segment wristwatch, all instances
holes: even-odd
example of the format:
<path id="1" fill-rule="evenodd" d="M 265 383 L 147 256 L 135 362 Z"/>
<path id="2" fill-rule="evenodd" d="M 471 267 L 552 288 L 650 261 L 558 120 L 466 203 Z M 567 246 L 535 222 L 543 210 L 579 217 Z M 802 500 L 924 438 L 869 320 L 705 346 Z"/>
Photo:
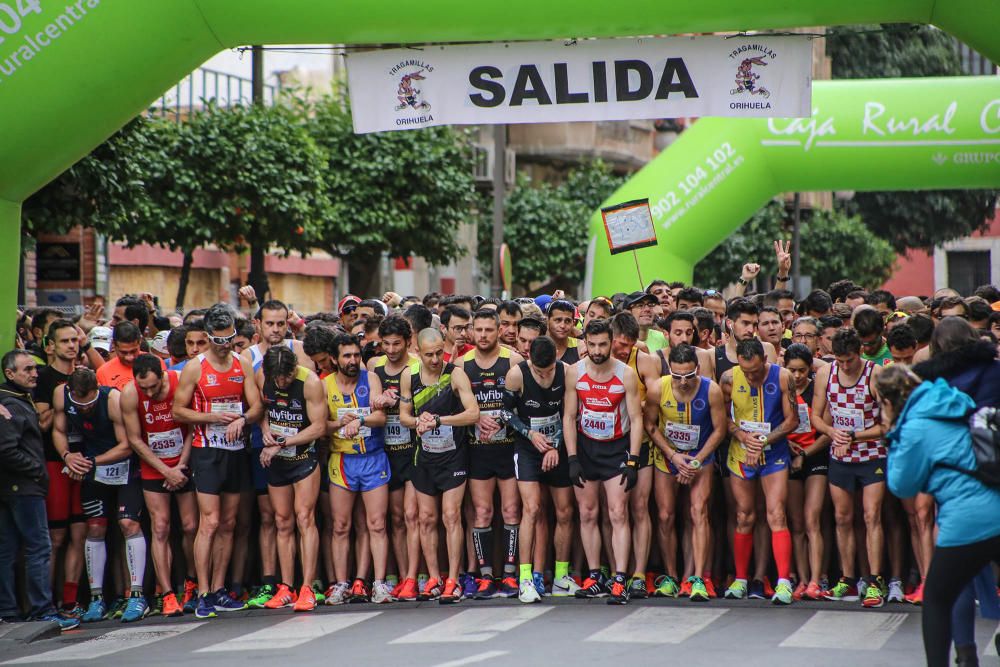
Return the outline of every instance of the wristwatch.
<path id="1" fill-rule="evenodd" d="M 737 281 L 740 285 L 747 286 L 749 285 L 749 281 L 744 279 L 741 275 L 737 280 Z"/>
<path id="2" fill-rule="evenodd" d="M 689 467 L 696 470 L 701 468 L 702 464 L 701 463 L 698 459 L 694 458 L 692 458 L 688 463 Z"/>
<path id="3" fill-rule="evenodd" d="M 441 426 L 441 417 L 437 415 L 435 417 L 435 428 L 440 428 Z"/>
<path id="4" fill-rule="evenodd" d="M 852 443 L 856 441 L 856 432 L 852 430 L 848 432 L 850 437 L 850 440 Z"/>

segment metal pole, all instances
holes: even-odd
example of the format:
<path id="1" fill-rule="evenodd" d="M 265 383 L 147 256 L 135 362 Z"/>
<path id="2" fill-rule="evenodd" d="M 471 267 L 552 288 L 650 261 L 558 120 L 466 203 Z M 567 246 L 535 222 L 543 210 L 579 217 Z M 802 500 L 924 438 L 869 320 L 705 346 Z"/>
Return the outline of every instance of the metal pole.
<path id="1" fill-rule="evenodd" d="M 254 104 L 260 105 L 264 105 L 264 55 L 262 46 L 255 44 L 252 48 L 252 100 Z"/>
<path id="2" fill-rule="evenodd" d="M 505 196 L 505 161 L 507 142 L 507 125 L 494 125 L 494 159 L 493 182 L 493 218 L 492 241 L 492 290 L 493 296 L 500 296 L 503 290 L 499 253 L 503 240 L 504 202 Z"/>
<path id="3" fill-rule="evenodd" d="M 792 277 L 792 290 L 796 299 L 802 298 L 800 294 L 801 280 L 800 241 L 800 234 L 801 208 L 800 193 L 796 192 L 793 198 L 793 226 L 792 259 L 793 276 Z"/>

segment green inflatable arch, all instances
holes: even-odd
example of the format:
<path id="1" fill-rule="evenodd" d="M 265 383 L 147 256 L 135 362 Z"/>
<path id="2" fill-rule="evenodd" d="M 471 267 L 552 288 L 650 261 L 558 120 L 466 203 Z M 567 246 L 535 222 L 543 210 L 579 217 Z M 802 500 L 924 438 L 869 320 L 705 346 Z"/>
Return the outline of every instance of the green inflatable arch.
<path id="1" fill-rule="evenodd" d="M 314 43 L 374 44 L 595 37 L 722 31 L 769 30 L 806 26 L 888 22 L 937 24 L 993 60 L 1000 61 L 1000 43 L 995 38 L 995 27 L 1000 24 L 1000 3 L 996 0 L 802 0 L 717 0 L 711 3 L 664 4 L 661 0 L 546 2 L 531 0 L 471 3 L 448 0 L 403 4 L 379 0 L 58 0 L 0 0 L 0 236 L 0 313 L 13 313 L 16 299 L 21 202 L 101 142 L 173 84 L 218 51 L 243 44 Z M 0 330 L 0 347 L 10 348 L 14 331 L 9 318 Z M 914 104 L 921 107 L 937 96 L 937 89 L 930 89 Z M 791 181 L 775 181 L 791 190 Z"/>
<path id="2" fill-rule="evenodd" d="M 707 118 L 699 121 L 609 198 L 608 204 L 649 197 L 659 244 L 636 251 L 642 276 L 690 282 L 694 265 L 773 196 L 783 192 L 823 190 L 902 190 L 1000 187 L 1000 77 L 953 77 L 941 78 L 814 82 L 813 117 L 801 119 L 745 119 Z M 600 211 L 592 217 L 585 293 L 596 296 L 634 290 L 639 285 L 631 252 L 610 256 Z"/>

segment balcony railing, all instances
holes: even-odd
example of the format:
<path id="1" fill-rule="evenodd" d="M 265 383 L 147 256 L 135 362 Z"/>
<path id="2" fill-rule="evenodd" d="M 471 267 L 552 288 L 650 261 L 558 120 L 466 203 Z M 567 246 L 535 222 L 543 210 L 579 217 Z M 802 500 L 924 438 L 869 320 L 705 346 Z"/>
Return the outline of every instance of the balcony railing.
<path id="1" fill-rule="evenodd" d="M 150 107 L 150 114 L 162 116 L 171 116 L 179 121 L 204 107 L 206 101 L 213 100 L 221 107 L 250 104 L 252 95 L 252 82 L 249 78 L 205 68 L 199 68 L 180 81 Z M 264 84 L 264 104 L 272 105 L 281 86 L 270 84 Z"/>

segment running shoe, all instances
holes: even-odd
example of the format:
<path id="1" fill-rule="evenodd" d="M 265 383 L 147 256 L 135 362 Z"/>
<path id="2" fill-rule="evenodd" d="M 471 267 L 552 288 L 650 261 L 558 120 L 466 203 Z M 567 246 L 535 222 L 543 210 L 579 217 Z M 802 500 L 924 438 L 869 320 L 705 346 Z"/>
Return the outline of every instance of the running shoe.
<path id="1" fill-rule="evenodd" d="M 867 591 L 868 583 L 863 576 L 857 580 L 857 589 L 859 593 L 859 599 L 864 597 Z"/>
<path id="2" fill-rule="evenodd" d="M 762 578 L 762 582 L 764 589 L 764 593 L 765 599 L 772 597 L 775 591 L 770 582 L 768 577 L 766 576 Z"/>
<path id="3" fill-rule="evenodd" d="M 325 600 L 325 594 L 322 585 L 321 581 L 317 579 L 318 580 L 313 581 L 311 589 L 313 593 L 316 604 L 323 604 Z"/>
<path id="4" fill-rule="evenodd" d="M 576 592 L 580 590 L 580 586 L 568 575 L 564 575 L 563 577 L 553 580 L 551 587 L 551 595 L 554 597 L 571 597 L 575 596 Z"/>
<path id="5" fill-rule="evenodd" d="M 325 593 L 325 599 L 324 604 L 331 606 L 338 605 L 346 603 L 349 589 L 349 585 L 345 582 L 339 582 L 332 585 Z"/>
<path id="6" fill-rule="evenodd" d="M 493 599 L 491 598 L 497 597 L 499 589 L 493 577 L 489 576 L 485 576 L 478 580 L 478 587 L 473 599 L 480 600 Z"/>
<path id="7" fill-rule="evenodd" d="M 708 593 L 710 599 L 714 599 L 718 597 L 714 585 L 714 580 L 710 577 L 705 577 L 704 579 L 705 587 Z"/>
<path id="8" fill-rule="evenodd" d="M 580 589 L 574 592 L 575 598 L 592 598 L 603 597 L 608 594 L 605 588 L 598 579 L 588 577 L 583 583 Z"/>
<path id="9" fill-rule="evenodd" d="M 746 598 L 748 589 L 746 580 L 735 579 L 726 590 L 724 594 L 725 599 L 731 599 L 738 600 Z"/>
<path id="10" fill-rule="evenodd" d="M 306 612 L 314 610 L 317 604 L 315 594 L 311 586 L 303 585 L 298 594 L 293 607 L 293 612 Z"/>
<path id="11" fill-rule="evenodd" d="M 198 597 L 194 614 L 197 619 L 204 619 L 215 618 L 217 614 L 212 598 L 206 594 Z"/>
<path id="12" fill-rule="evenodd" d="M 498 592 L 497 597 L 504 598 L 510 598 L 515 597 L 519 594 L 517 580 L 512 576 L 505 576 L 500 582 L 498 586 Z"/>
<path id="13" fill-rule="evenodd" d="M 463 597 L 468 598 L 473 598 L 478 590 L 478 586 L 477 581 L 474 575 L 470 573 L 461 573 L 458 580 L 459 584 L 462 588 L 463 592 Z"/>
<path id="14" fill-rule="evenodd" d="M 800 581 L 795 588 L 793 594 L 792 593 L 793 600 L 798 601 L 802 600 L 808 587 L 808 585 L 804 581 Z"/>
<path id="15" fill-rule="evenodd" d="M 859 598 L 857 587 L 846 578 L 842 576 L 839 581 L 828 591 L 824 595 L 825 599 L 836 601 L 857 601 Z"/>
<path id="16" fill-rule="evenodd" d="M 411 578 L 407 578 L 400 584 L 400 588 L 398 593 L 393 596 L 400 601 L 416 601 L 418 592 L 416 580 Z"/>
<path id="17" fill-rule="evenodd" d="M 655 591 L 655 583 L 656 577 L 654 572 L 647 571 L 645 575 L 645 585 L 646 589 L 647 597 L 652 597 Z"/>
<path id="18" fill-rule="evenodd" d="M 888 594 L 886 597 L 887 602 L 902 603 L 904 599 L 903 589 L 901 580 L 897 578 L 892 578 L 888 584 Z"/>
<path id="19" fill-rule="evenodd" d="M 607 604 L 612 605 L 623 605 L 627 604 L 628 600 L 629 591 L 624 577 L 617 574 L 611 583 Z"/>
<path id="20" fill-rule="evenodd" d="M 66 631 L 74 629 L 80 626 L 81 622 L 80 618 L 64 616 L 58 613 L 51 613 L 36 618 L 37 621 L 52 622 L 57 623 L 59 626 L 61 631 Z"/>
<path id="21" fill-rule="evenodd" d="M 831 587 L 830 588 L 829 578 L 824 574 L 819 581 L 819 585 L 822 592 L 825 593 L 829 591 Z"/>
<path id="22" fill-rule="evenodd" d="M 247 603 L 241 599 L 236 599 L 227 592 L 224 588 L 220 588 L 215 594 L 214 604 L 216 611 L 221 613 L 226 612 L 231 612 L 243 610 L 247 608 Z"/>
<path id="23" fill-rule="evenodd" d="M 161 608 L 162 615 L 166 617 L 174 617 L 183 616 L 184 612 L 176 596 L 173 592 L 171 592 L 164 595 L 160 596 Z"/>
<path id="24" fill-rule="evenodd" d="M 82 617 L 82 622 L 86 623 L 97 622 L 104 620 L 108 612 L 106 603 L 101 596 L 95 596 L 91 601 L 86 611 Z"/>
<path id="25" fill-rule="evenodd" d="M 645 583 L 645 578 L 633 577 L 628 583 L 628 598 L 645 599 L 647 595 Z"/>
<path id="26" fill-rule="evenodd" d="M 123 597 L 117 597 L 108 609 L 107 618 L 109 619 L 120 620 L 124 613 L 127 603 L 126 599 Z"/>
<path id="27" fill-rule="evenodd" d="M 540 602 L 541 598 L 534 585 L 533 581 L 526 579 L 520 582 L 518 600 L 525 604 Z"/>
<path id="28" fill-rule="evenodd" d="M 462 590 L 457 581 L 448 577 L 445 581 L 444 589 L 438 598 L 439 604 L 452 604 L 460 602 L 462 598 Z"/>
<path id="29" fill-rule="evenodd" d="M 774 593 L 771 598 L 771 602 L 776 605 L 789 605 L 792 603 L 794 593 L 789 583 L 779 580 Z"/>
<path id="30" fill-rule="evenodd" d="M 295 593 L 289 589 L 287 585 L 283 583 L 279 584 L 274 594 L 268 601 L 264 603 L 264 608 L 269 609 L 278 609 L 293 606 L 297 600 Z"/>
<path id="31" fill-rule="evenodd" d="M 427 582 L 428 582 L 429 578 L 428 574 L 420 573 L 417 578 L 417 585 L 418 591 L 423 591 Z"/>
<path id="32" fill-rule="evenodd" d="M 150 605 L 149 609 L 146 615 L 147 617 L 151 617 L 155 616 L 162 615 L 163 609 L 163 595 L 158 593 L 155 597 L 152 605 Z"/>
<path id="33" fill-rule="evenodd" d="M 885 597 L 883 594 L 881 583 L 881 577 L 876 577 L 875 581 L 869 585 L 864 597 L 863 606 L 867 608 L 877 608 L 882 607 L 885 603 Z"/>
<path id="34" fill-rule="evenodd" d="M 675 579 L 669 575 L 663 575 L 656 581 L 656 588 L 654 593 L 654 597 L 669 597 L 676 598 L 679 591 L 678 585 Z"/>
<path id="35" fill-rule="evenodd" d="M 544 597 L 548 596 L 549 594 L 547 590 L 544 577 L 541 572 L 533 572 L 532 581 L 534 587 L 539 596 Z"/>
<path id="36" fill-rule="evenodd" d="M 749 584 L 747 595 L 747 599 L 767 599 L 767 594 L 763 581 L 754 578 Z"/>
<path id="37" fill-rule="evenodd" d="M 355 578 L 348 595 L 348 603 L 367 603 L 370 599 L 370 592 L 366 583 L 361 578 Z"/>
<path id="38" fill-rule="evenodd" d="M 141 594 L 132 594 L 128 599 L 126 606 L 121 619 L 123 623 L 135 622 L 144 618 L 148 612 L 149 606 L 145 596 Z"/>
<path id="39" fill-rule="evenodd" d="M 804 598 L 812 600 L 819 600 L 823 599 L 823 592 L 820 586 L 816 581 L 811 581 L 807 587 L 803 595 Z"/>
<path id="40" fill-rule="evenodd" d="M 906 602 L 919 606 L 922 605 L 923 596 L 924 590 L 924 584 L 921 580 L 921 582 L 912 593 L 904 598 Z"/>
<path id="41" fill-rule="evenodd" d="M 679 595 L 681 597 L 689 597 L 691 593 L 691 589 L 692 585 L 691 581 L 691 577 L 690 577 L 682 582 L 680 586 Z"/>
<path id="42" fill-rule="evenodd" d="M 182 600 L 183 609 L 185 614 L 193 614 L 197 606 L 199 596 L 196 582 L 189 578 L 185 578 Z"/>
<path id="43" fill-rule="evenodd" d="M 709 596 L 703 579 L 698 577 L 692 576 L 684 583 L 689 584 L 689 600 L 697 602 L 704 602 L 709 600 Z"/>
<path id="44" fill-rule="evenodd" d="M 64 607 L 60 612 L 61 615 L 68 618 L 82 618 L 85 611 L 78 602 L 74 602 L 71 607 Z"/>
<path id="45" fill-rule="evenodd" d="M 417 601 L 428 601 L 438 599 L 441 595 L 442 591 L 441 584 L 437 578 L 430 578 L 426 580 L 417 597 Z"/>
<path id="46" fill-rule="evenodd" d="M 384 581 L 375 581 L 372 587 L 371 602 L 375 604 L 382 604 L 391 603 L 395 601 L 390 587 L 388 583 Z"/>
<path id="47" fill-rule="evenodd" d="M 267 604 L 275 595 L 279 591 L 273 584 L 263 584 L 255 590 L 247 602 L 247 607 L 254 609 L 262 609 L 267 608 Z"/>

